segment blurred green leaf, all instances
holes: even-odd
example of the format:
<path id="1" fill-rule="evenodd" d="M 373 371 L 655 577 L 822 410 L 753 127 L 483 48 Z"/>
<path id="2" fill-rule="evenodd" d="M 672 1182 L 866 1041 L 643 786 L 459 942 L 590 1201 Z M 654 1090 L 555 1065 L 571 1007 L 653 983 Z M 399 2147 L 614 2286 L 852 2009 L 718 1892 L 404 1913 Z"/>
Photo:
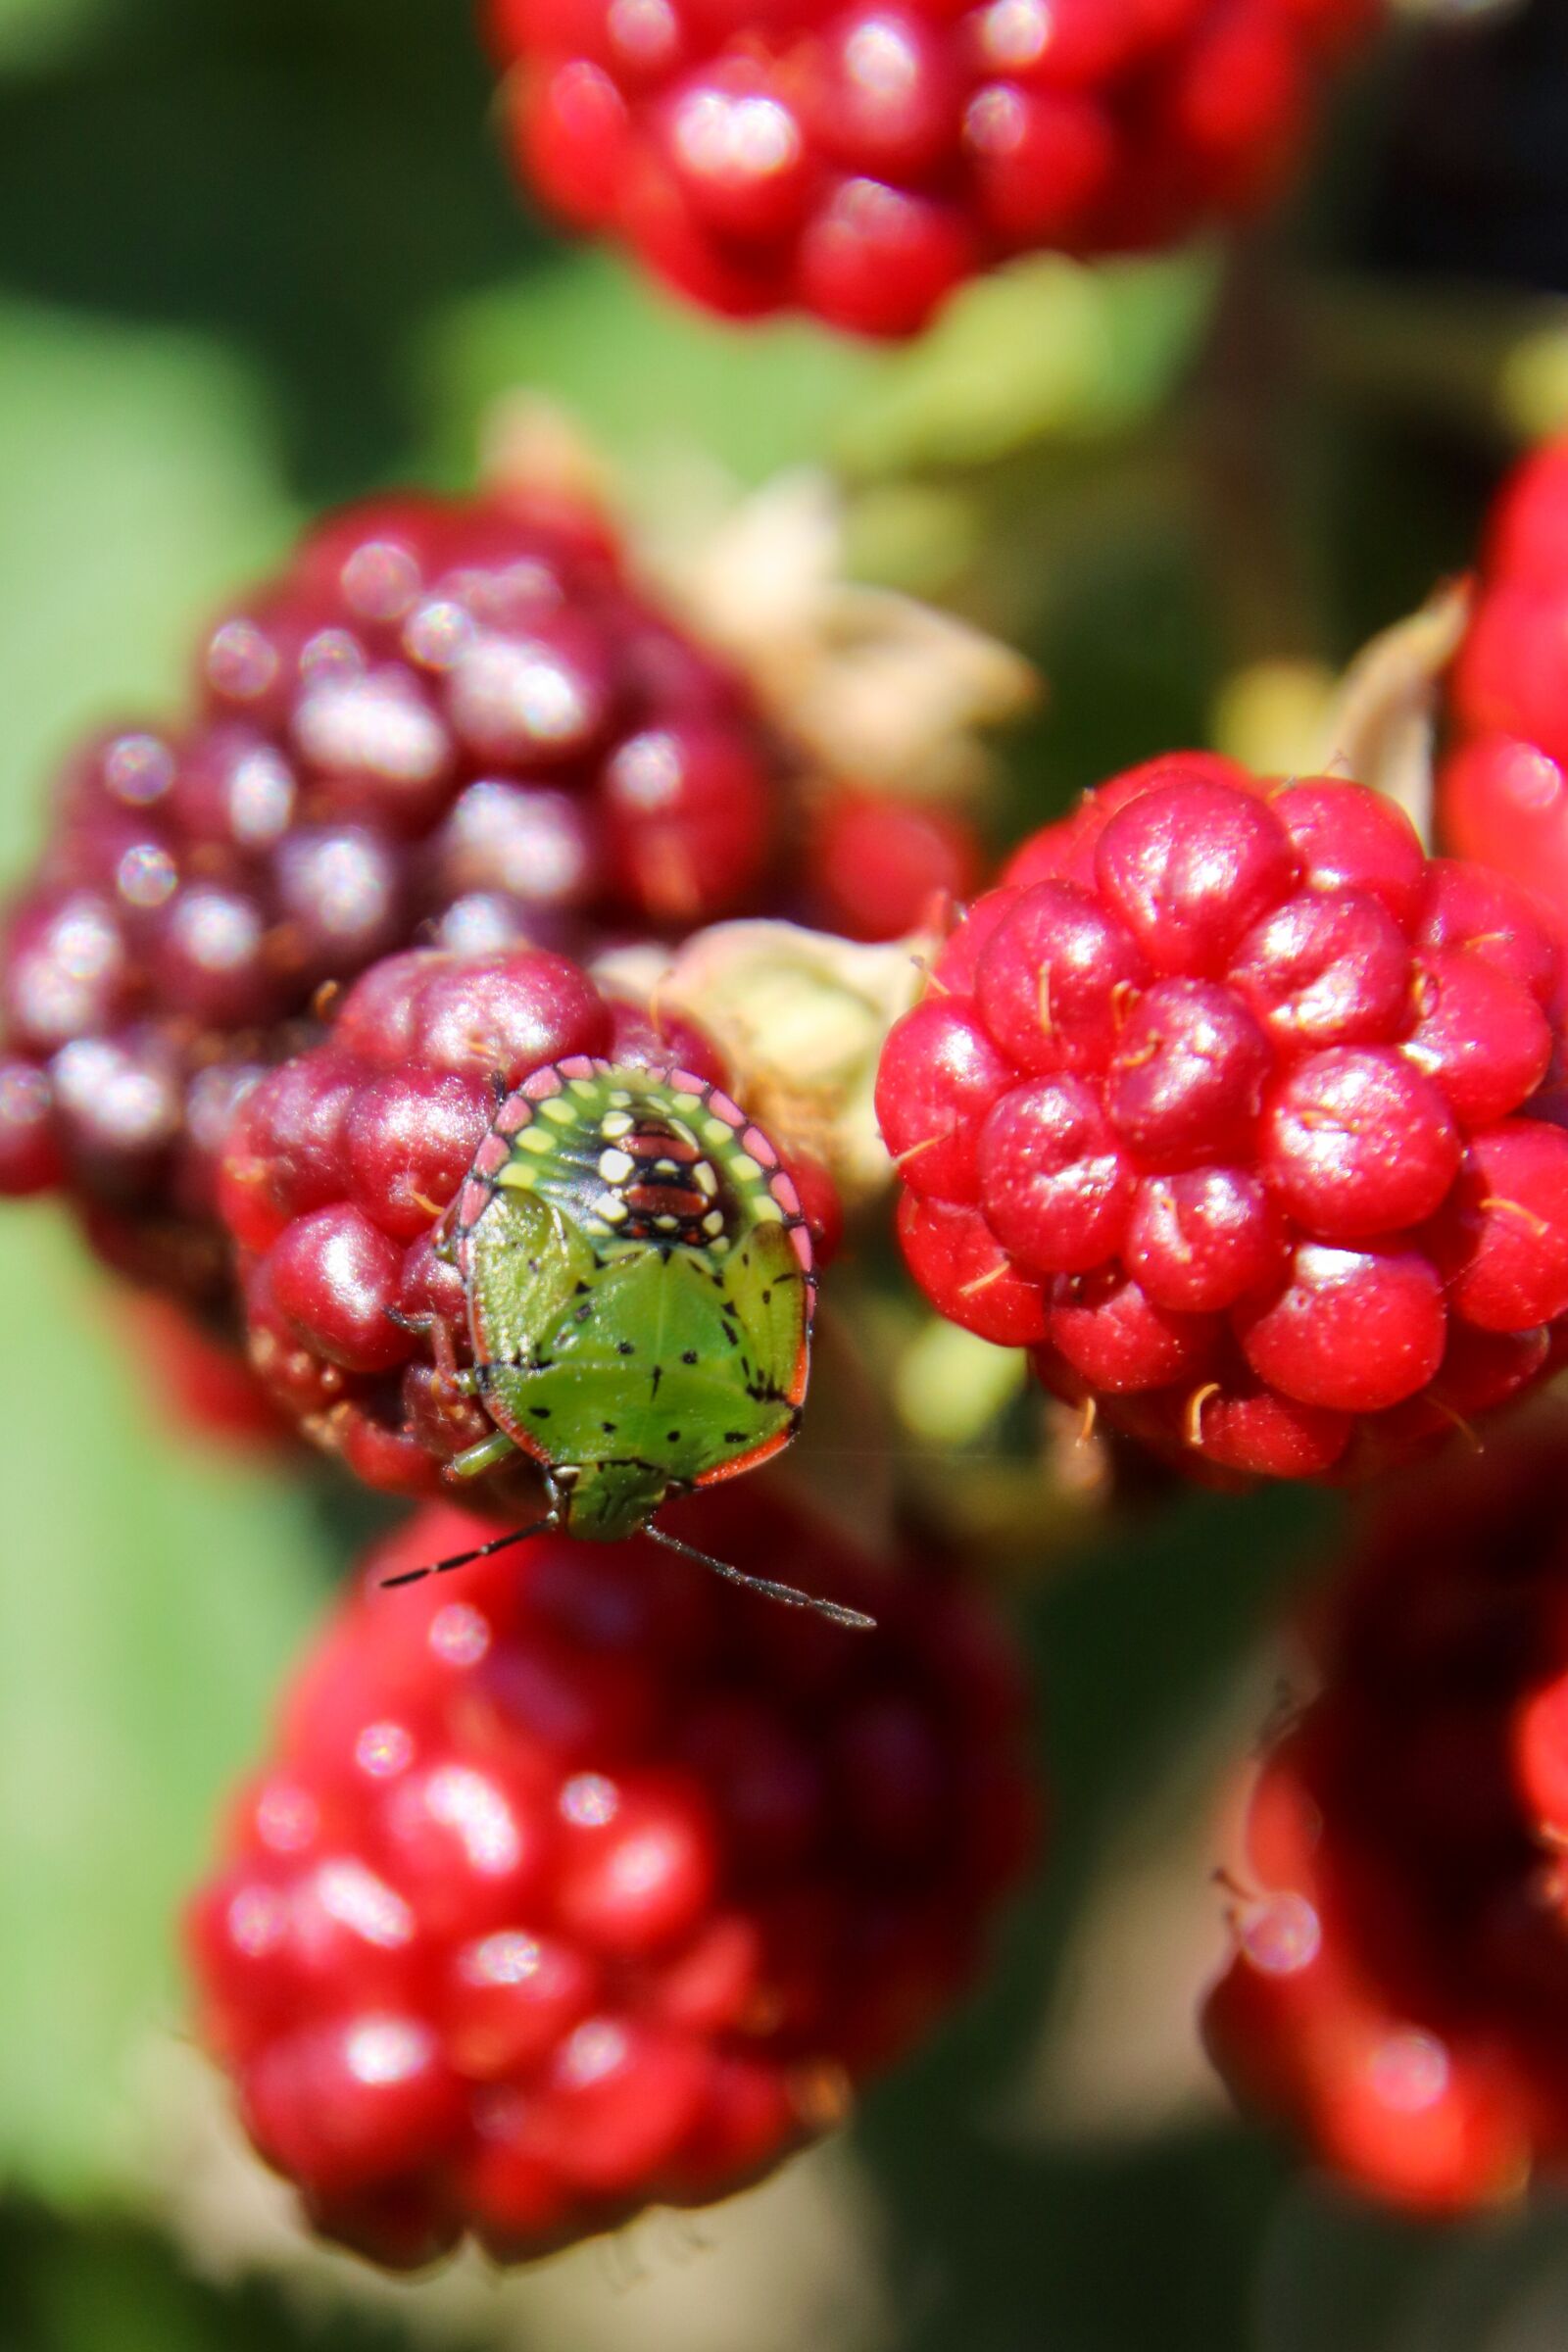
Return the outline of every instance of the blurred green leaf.
<path id="1" fill-rule="evenodd" d="M 67 2227 L 43 2211 L 16 2204 L 0 2207 L 0 2276 L 5 2279 L 5 2352 L 279 2352 L 283 2344 L 314 2352 L 388 2352 L 410 2340 L 392 2319 L 336 2307 L 329 2316 L 308 2316 L 289 2306 L 270 2286 L 248 2282 L 224 2286 L 191 2277 L 169 2247 L 150 2232 L 117 2220 Z"/>
<path id="2" fill-rule="evenodd" d="M 1474 2218 L 1425 2223 L 1398 2217 L 1308 2177 L 1281 2201 L 1259 2266 L 1257 2352 L 1555 2352 L 1568 2338 L 1568 2217 L 1560 2196 L 1545 2195 Z"/>
<path id="3" fill-rule="evenodd" d="M 1053 438 L 1102 440 L 1125 432 L 1158 409 L 1193 359 L 1211 312 L 1220 274 L 1216 255 L 1199 247 L 1154 260 L 1089 268 L 1057 256 L 1039 257 L 975 281 L 949 305 L 930 333 L 884 363 L 839 425 L 833 446 L 854 474 L 882 475 L 923 467 L 986 465 L 1035 442 Z"/>
<path id="4" fill-rule="evenodd" d="M 788 465 L 820 458 L 830 419 L 889 364 L 877 351 L 792 319 L 737 328 L 677 303 L 607 251 L 589 248 L 464 305 L 437 320 L 426 345 L 423 368 L 440 470 L 459 481 L 471 474 L 473 450 L 486 410 L 499 396 L 521 389 L 544 393 L 565 405 L 603 445 L 630 466 L 698 451 L 752 483 Z"/>
<path id="5" fill-rule="evenodd" d="M 162 714 L 185 698 L 189 640 L 206 610 L 276 550 L 294 523 L 273 471 L 271 420 L 249 373 L 217 347 L 182 335 L 144 333 L 0 303 L 0 449 L 19 454 L 0 467 L 0 868 L 13 870 L 38 835 L 49 763 L 97 721 L 147 709 Z"/>
<path id="6" fill-rule="evenodd" d="M 205 1861 L 211 1815 L 228 1778 L 257 1746 L 271 1690 L 314 1611 L 328 1560 L 306 1494 L 286 1471 L 247 1468 L 176 1436 L 160 1418 L 158 1364 L 138 1364 L 106 1310 L 104 1286 L 48 1212 L 10 1210 L 0 1227 L 0 1282 L 11 1342 L 0 1353 L 0 1418 L 9 1468 L 0 1624 L 0 2176 L 56 2198 L 77 2201 L 113 2182 L 126 2054 L 155 2019 L 178 2016 L 171 1966 L 176 1905 Z"/>
<path id="7" fill-rule="evenodd" d="M 0 0 L 0 73 L 32 68 L 64 53 L 107 20 L 122 0 Z"/>
<path id="8" fill-rule="evenodd" d="M 317 494 L 352 494 L 408 464 L 410 427 L 401 369 L 411 340 L 431 309 L 520 268 L 545 234 L 516 194 L 489 119 L 495 80 L 481 52 L 473 7 L 407 0 L 125 0 L 101 32 L 40 70 L 0 79 L 0 285 L 44 304 L 224 338 L 235 353 L 268 368 L 296 473 Z"/>

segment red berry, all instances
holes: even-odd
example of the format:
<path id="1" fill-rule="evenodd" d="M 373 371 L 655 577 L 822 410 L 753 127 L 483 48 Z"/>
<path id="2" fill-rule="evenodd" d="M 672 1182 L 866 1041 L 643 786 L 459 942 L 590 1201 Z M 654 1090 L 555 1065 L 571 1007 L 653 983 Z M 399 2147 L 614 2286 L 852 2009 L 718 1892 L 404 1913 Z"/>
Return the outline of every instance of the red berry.
<path id="1" fill-rule="evenodd" d="M 470 2232 L 498 2259 L 519 2259 L 614 2224 L 646 2202 L 707 2200 L 754 2179 L 829 2120 L 811 2083 L 879 2070 L 923 2033 L 974 1973 L 983 1927 L 1027 1853 L 1031 1793 L 1019 1744 L 1017 1670 L 975 1602 L 920 1561 L 891 1579 L 782 1500 L 714 1498 L 701 1532 L 749 1571 L 782 1576 L 808 1547 L 820 1588 L 876 1606 L 880 1625 L 866 1637 L 791 1620 L 639 1543 L 585 1551 L 557 1537 L 409 1592 L 382 1591 L 381 1580 L 481 1540 L 485 1527 L 447 1508 L 428 1509 L 380 1550 L 286 1694 L 277 1759 L 232 1813 L 224 1862 L 188 1913 L 187 1943 L 206 2039 L 234 2077 L 244 2121 L 262 2155 L 299 2187 L 316 2228 L 392 2267 L 416 2267 Z M 614 1693 L 606 1713 L 563 1746 L 563 1715 L 540 1700 L 547 1671 Z"/>
<path id="2" fill-rule="evenodd" d="M 1440 1224 L 1438 1242 L 1457 1311 L 1484 1331 L 1508 1332 L 1554 1322 L 1568 1310 L 1568 1234 L 1563 1207 L 1568 1200 L 1568 1135 L 1558 1126 L 1518 1118 L 1481 1132 L 1469 1145 L 1458 1185 Z"/>
<path id="3" fill-rule="evenodd" d="M 52 1097 L 46 1072 L 27 1061 L 8 1061 L 0 1065 L 0 1194 L 16 1198 L 52 1190 L 62 1175 L 59 1149 L 52 1127 Z"/>
<path id="4" fill-rule="evenodd" d="M 1380 902 L 1357 891 L 1337 892 L 1332 885 L 1300 892 L 1259 922 L 1241 942 L 1226 978 L 1266 1029 L 1280 1057 L 1333 1046 L 1386 1043 L 1408 1029 L 1412 959 L 1405 934 Z"/>
<path id="5" fill-rule="evenodd" d="M 1246 1356 L 1253 1371 L 1281 1394 L 1301 1402 L 1348 1412 L 1376 1413 L 1414 1396 L 1433 1378 L 1442 1360 L 1446 1330 L 1442 1280 L 1431 1260 L 1417 1250 L 1332 1248 L 1309 1242 L 1297 1248 L 1285 1287 L 1260 1304 L 1236 1309 L 1235 1321 Z"/>
<path id="6" fill-rule="evenodd" d="M 1518 466 L 1503 487 L 1488 528 L 1479 582 L 1449 684 L 1450 747 L 1440 770 L 1437 816 L 1444 842 L 1460 855 L 1495 868 L 1540 896 L 1562 925 L 1568 921 L 1568 710 L 1561 658 L 1562 632 L 1568 621 L 1568 514 L 1563 495 L 1565 443 L 1555 442 L 1534 453 Z"/>
<path id="7" fill-rule="evenodd" d="M 1131 1160 L 1119 1144 L 1093 1090 L 1085 1081 L 1065 1075 L 1017 1085 L 999 1099 L 987 1115 L 978 1140 L 978 1169 L 987 1221 L 999 1242 L 1025 1268 L 1036 1275 L 1087 1270 L 1114 1253 L 1126 1221 L 1135 1178 Z"/>
<path id="8" fill-rule="evenodd" d="M 903 336 L 920 328 L 956 282 L 1016 251 L 1051 245 L 1081 254 L 1172 243 L 1205 219 L 1253 210 L 1284 178 L 1301 142 L 1323 72 L 1367 31 L 1375 7 L 1336 0 L 1167 0 L 1140 8 L 1113 0 L 910 0 L 836 10 L 757 0 L 719 10 L 696 0 L 631 12 L 594 0 L 559 7 L 487 0 L 490 44 L 509 78 L 509 117 L 518 169 L 571 224 L 620 234 L 662 275 L 712 310 L 742 318 L 795 304 L 862 333 Z"/>
<path id="9" fill-rule="evenodd" d="M 1148 980 L 1150 968 L 1128 930 L 1084 891 L 1062 882 L 1043 881 L 999 908 L 981 943 L 971 987 L 990 1035 L 1020 1067 L 1043 1072 L 1102 1064 L 1116 1037 L 1119 1011 Z M 941 976 L 949 987 L 956 986 L 956 975 L 945 966 Z"/>
<path id="10" fill-rule="evenodd" d="M 914 1279 L 948 1317 L 999 1343 L 1030 1346 L 1039 1378 L 1067 1397 L 1102 1399 L 1112 1420 L 1167 1452 L 1234 1474 L 1312 1476 L 1400 1457 L 1544 1378 L 1568 1301 L 1568 1144 L 1560 1098 L 1566 1058 L 1557 945 L 1525 897 L 1496 875 L 1423 855 L 1403 814 L 1358 784 L 1316 778 L 1273 789 L 1210 755 L 1158 760 L 1112 781 L 1017 852 L 1003 882 L 958 923 L 933 961 L 931 992 L 889 1035 L 877 1087 L 878 1115 L 906 1192 L 899 1228 Z"/>
<path id="11" fill-rule="evenodd" d="M 1348 781 L 1317 778 L 1290 784 L 1272 802 L 1300 862 L 1302 887 L 1316 894 L 1356 893 L 1379 902 L 1396 924 L 1405 929 L 1415 919 L 1425 895 L 1427 862 L 1413 823 L 1396 803 Z"/>
<path id="12" fill-rule="evenodd" d="M 1243 1852 L 1234 1865 L 1233 1956 L 1205 2002 L 1204 2039 L 1239 2101 L 1287 2125 L 1317 2162 L 1357 2189 L 1418 2213 L 1462 2212 L 1519 2192 L 1534 2167 L 1559 2174 L 1568 2160 L 1568 2052 L 1562 2039 L 1568 1941 L 1559 1858 L 1568 1795 L 1568 1520 L 1564 1502 L 1565 1428 L 1552 1412 L 1504 1436 L 1483 1461 L 1395 1492 L 1354 1544 L 1346 1573 L 1310 1626 L 1319 1692 L 1263 1764 L 1250 1797 Z"/>
<path id="13" fill-rule="evenodd" d="M 1047 1334 L 1053 1348 L 1097 1395 L 1163 1389 L 1178 1381 L 1197 1382 L 1206 1373 L 1218 1340 L 1218 1327 L 1196 1313 L 1167 1310 L 1152 1300 L 1134 1278 L 1102 1268 L 1061 1281 L 1053 1291 Z"/>
<path id="14" fill-rule="evenodd" d="M 1327 1240 L 1362 1239 L 1418 1224 L 1441 1204 L 1458 1170 L 1461 1149 L 1457 1127 L 1441 1089 L 1390 1050 L 1339 1047 L 1314 1055 L 1293 1068 L 1270 1094 L 1257 1134 L 1260 1152 L 1276 1197 L 1304 1233 Z"/>
<path id="15" fill-rule="evenodd" d="M 386 1313 L 396 1301 L 402 1261 L 394 1244 L 358 1208 L 347 1202 L 295 1221 L 268 1255 L 267 1270 L 271 1301 L 305 1346 L 347 1371 L 367 1373 L 390 1370 L 406 1352 L 406 1337 Z"/>
<path id="16" fill-rule="evenodd" d="M 1104 1104 L 1115 1128 L 1142 1160 L 1172 1170 L 1221 1159 L 1249 1143 L 1271 1059 L 1266 1037 L 1234 992 L 1211 982 L 1172 979 L 1148 987 L 1128 1013 L 1108 1062 Z"/>
<path id="17" fill-rule="evenodd" d="M 1286 1249 L 1286 1220 L 1270 1193 L 1256 1175 L 1240 1168 L 1217 1166 L 1145 1178 L 1136 1193 L 1122 1248 L 1125 1261 L 1148 1295 L 1162 1305 L 1200 1312 L 1221 1309 L 1264 1287 L 1281 1266 Z"/>
<path id="18" fill-rule="evenodd" d="M 1237 943 L 1252 921 L 1278 904 L 1300 870 L 1287 833 L 1265 806 L 1248 794 L 1197 778 L 1154 786 L 1118 808 L 1100 835 L 1095 854 L 1096 881 L 1105 903 L 1120 914 L 1157 970 L 1170 973 L 1221 972 Z"/>
<path id="19" fill-rule="evenodd" d="M 898 1227 L 906 1260 L 921 1289 L 950 1320 L 999 1345 L 1027 1345 L 1045 1337 L 1045 1303 L 1040 1285 L 1017 1269 L 978 1208 L 927 1199 L 906 1190 L 898 1206 Z"/>
<path id="20" fill-rule="evenodd" d="M 877 1113 L 885 1141 L 908 1189 L 920 1195 L 948 1200 L 972 1200 L 977 1185 L 976 1150 L 978 1122 L 1009 1074 L 1007 1064 L 979 1022 L 957 1003 L 932 997 L 904 1019 L 891 1034 L 877 1082 Z"/>
<path id="21" fill-rule="evenodd" d="M 966 824 L 948 809 L 884 794 L 834 793 L 818 813 L 808 851 L 814 911 L 827 928 L 854 938 L 884 942 L 912 932 L 972 895 L 981 873 L 980 847 Z"/>

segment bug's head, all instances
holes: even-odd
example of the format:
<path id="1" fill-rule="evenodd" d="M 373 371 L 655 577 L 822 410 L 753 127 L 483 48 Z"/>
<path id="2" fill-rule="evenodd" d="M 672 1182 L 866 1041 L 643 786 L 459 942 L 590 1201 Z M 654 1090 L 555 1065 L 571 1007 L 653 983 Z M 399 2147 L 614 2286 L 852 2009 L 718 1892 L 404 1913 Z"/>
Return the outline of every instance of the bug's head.
<path id="1" fill-rule="evenodd" d="M 672 1490 L 668 1475 L 655 1464 L 639 1460 L 608 1460 L 585 1465 L 556 1465 L 551 1474 L 551 1486 L 564 1527 L 575 1537 L 598 1542 L 618 1542 L 641 1532 Z"/>

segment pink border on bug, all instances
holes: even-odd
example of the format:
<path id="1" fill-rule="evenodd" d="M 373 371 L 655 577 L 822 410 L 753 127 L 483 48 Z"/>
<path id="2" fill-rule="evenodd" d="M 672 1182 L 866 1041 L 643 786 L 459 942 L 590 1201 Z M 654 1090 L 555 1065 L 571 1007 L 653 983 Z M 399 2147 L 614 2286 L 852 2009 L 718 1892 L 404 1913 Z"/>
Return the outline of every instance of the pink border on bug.
<path id="1" fill-rule="evenodd" d="M 654 1082 L 693 1094 L 734 1132 L 743 1148 L 770 1176 L 768 1190 L 781 1211 L 799 1264 L 808 1277 L 813 1273 L 814 1252 L 797 1188 L 781 1162 L 777 1148 L 722 1089 L 676 1065 L 615 1063 L 600 1056 L 574 1055 L 533 1070 L 500 1106 L 452 1205 L 460 1235 L 469 1231 L 483 1213 L 494 1194 L 494 1181 L 511 1154 L 512 1140 L 533 1121 L 534 1105 L 563 1093 L 570 1080 L 636 1073 Z"/>

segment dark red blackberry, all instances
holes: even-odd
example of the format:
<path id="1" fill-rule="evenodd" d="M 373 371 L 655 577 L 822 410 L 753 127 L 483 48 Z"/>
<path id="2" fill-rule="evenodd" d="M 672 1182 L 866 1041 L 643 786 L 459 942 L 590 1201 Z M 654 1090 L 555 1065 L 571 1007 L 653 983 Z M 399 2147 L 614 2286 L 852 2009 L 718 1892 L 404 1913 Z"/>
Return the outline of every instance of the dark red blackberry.
<path id="1" fill-rule="evenodd" d="M 1459 2211 L 1520 2192 L 1534 2168 L 1559 2174 L 1568 2163 L 1568 1898 L 1561 1854 L 1568 1830 L 1568 1436 L 1559 1412 L 1502 1436 L 1485 1458 L 1385 1502 L 1309 1635 L 1323 1688 L 1264 1763 L 1251 1795 L 1244 1850 L 1232 1877 L 1234 1956 L 1207 1999 L 1203 2030 L 1214 2060 L 1243 2105 L 1284 2124 L 1317 2160 L 1359 2190 L 1421 2212 Z"/>
<path id="2" fill-rule="evenodd" d="M 1375 1464 L 1441 1436 L 1540 1379 L 1568 1315 L 1568 1135 L 1562 1127 L 1563 999 L 1557 946 L 1524 898 L 1497 878 L 1425 855 L 1395 805 L 1355 784 L 1326 778 L 1265 786 L 1225 760 L 1176 756 L 1117 778 L 1018 851 L 1001 887 L 979 900 L 936 957 L 926 998 L 892 1030 L 880 1066 L 878 1115 L 907 1197 L 900 1221 L 910 1269 L 941 1310 L 990 1340 L 1031 1346 L 1041 1380 L 1193 1465 L 1245 1475 L 1307 1475 Z"/>
<path id="3" fill-rule="evenodd" d="M 1296 167 L 1326 68 L 1370 32 L 1379 0 L 990 0 L 968 7 L 931 0 L 869 7 L 756 6 L 714 14 L 679 0 L 487 0 L 488 30 L 507 81 L 512 141 L 521 172 L 569 224 L 618 234 L 662 276 L 710 309 L 739 318 L 795 306 L 857 332 L 894 337 L 916 331 L 959 281 L 1007 256 L 1042 247 L 1087 254 L 1168 245 L 1207 219 L 1249 213 L 1276 193 Z"/>
<path id="4" fill-rule="evenodd" d="M 111 1263 L 222 1319 L 230 1279 L 215 1206 L 216 1170 L 235 1108 L 262 1072 L 318 1035 L 318 997 L 399 948 L 428 943 L 467 956 L 622 937 L 674 937 L 725 913 L 810 911 L 811 876 L 799 825 L 781 821 L 804 778 L 760 717 L 744 680 L 633 587 L 603 516 L 567 497 L 524 492 L 463 504 L 405 498 L 347 511 L 311 534 L 283 577 L 219 620 L 199 649 L 196 712 L 179 731 L 122 730 L 91 743 L 61 777 L 44 857 L 7 921 L 0 966 L 0 1192 L 65 1191 Z M 905 882 L 883 881 L 876 910 L 896 921 L 957 873 L 905 851 Z"/>
<path id="5" fill-rule="evenodd" d="M 205 2039 L 235 2080 L 243 2120 L 262 2155 L 296 2184 L 315 2228 L 390 2268 L 418 2267 L 470 2233 L 498 2260 L 520 2260 L 618 2223 L 650 2200 L 701 2204 L 744 2184 L 843 2115 L 852 2087 L 926 2034 L 974 1977 L 994 1908 L 1028 1857 L 1037 1806 L 1022 1747 L 1022 1679 L 995 1624 L 927 1563 L 881 1575 L 825 1528 L 753 1487 L 743 1504 L 715 1494 L 701 1521 L 749 1571 L 810 1577 L 841 1599 L 876 1607 L 878 1630 L 857 1637 L 714 1588 L 645 1542 L 587 1548 L 556 1537 L 407 1593 L 380 1591 L 381 1580 L 485 1538 L 485 1523 L 430 1508 L 379 1551 L 286 1692 L 276 1752 L 228 1816 L 220 1867 L 191 1907 L 187 1938 Z"/>

